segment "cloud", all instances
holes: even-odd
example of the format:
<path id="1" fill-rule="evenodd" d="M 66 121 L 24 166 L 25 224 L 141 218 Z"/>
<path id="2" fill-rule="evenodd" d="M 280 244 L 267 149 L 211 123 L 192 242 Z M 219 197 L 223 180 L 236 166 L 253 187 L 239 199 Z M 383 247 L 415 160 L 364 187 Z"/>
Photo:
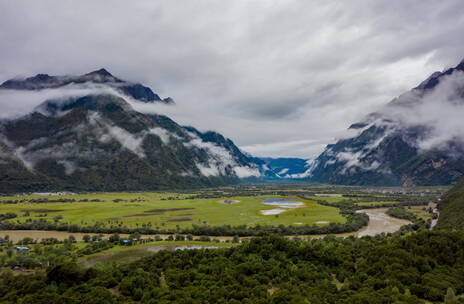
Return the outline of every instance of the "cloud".
<path id="1" fill-rule="evenodd" d="M 379 145 L 391 136 L 399 136 L 410 145 L 422 152 L 426 152 L 433 149 L 437 149 L 453 157 L 461 157 L 464 149 L 464 136 L 462 132 L 462 117 L 464 117 L 464 71 L 455 71 L 449 75 L 442 76 L 438 85 L 428 90 L 416 89 L 403 94 L 366 119 L 366 126 L 358 131 L 354 137 L 359 136 L 365 129 L 375 128 L 376 136 L 362 146 L 356 145 L 345 148 L 337 153 L 329 148 L 323 154 L 330 159 L 325 164 L 326 166 L 338 162 L 343 164 L 343 170 L 339 173 L 344 174 L 351 172 L 353 168 L 358 168 L 366 171 L 379 170 L 382 164 L 371 155 Z M 389 168 L 382 168 L 382 172 L 389 173 Z M 368 136 L 361 137 L 366 140 Z"/>
<path id="2" fill-rule="evenodd" d="M 253 166 L 242 166 L 239 162 L 230 152 L 223 147 L 210 142 L 206 142 L 191 132 L 187 132 L 191 139 L 183 144 L 190 148 L 194 147 L 205 151 L 209 154 L 207 160 L 202 162 L 197 161 L 196 164 L 202 175 L 209 176 L 227 176 L 230 169 L 236 176 L 240 178 L 257 177 L 261 176 L 259 169 Z"/>
<path id="3" fill-rule="evenodd" d="M 45 107 L 40 107 L 46 100 L 62 103 L 68 102 L 74 98 L 88 95 L 109 94 L 114 94 L 123 97 L 125 97 L 108 86 L 87 83 L 83 84 L 71 84 L 60 88 L 48 89 L 37 91 L 5 90 L 4 89 L 0 90 L 0 119 L 14 119 L 28 114 L 34 111 L 37 111 L 45 115 L 51 114 L 45 112 Z"/>
<path id="4" fill-rule="evenodd" d="M 464 6 L 460 0 L 440 2 L 430 0 L 390 1 L 298 1 L 256 0 L 180 2 L 142 0 L 134 2 L 115 0 L 110 4 L 88 0 L 72 3 L 54 0 L 34 1 L 0 1 L 0 38 L 2 42 L 0 81 L 20 75 L 27 76 L 39 73 L 58 74 L 80 74 L 103 67 L 121 78 L 146 84 L 163 96 L 173 96 L 178 106 L 160 109 L 182 124 L 192 125 L 202 130 L 213 129 L 232 139 L 242 148 L 252 146 L 258 155 L 314 157 L 323 149 L 323 144 L 284 150 L 273 144 L 313 140 L 326 144 L 343 135 L 346 127 L 418 83 L 434 71 L 453 65 L 463 58 L 464 40 L 460 39 L 464 28 Z M 14 106 L 2 101 L 0 113 L 25 111 L 29 103 L 16 100 Z"/>
<path id="5" fill-rule="evenodd" d="M 462 131 L 464 112 L 464 73 L 456 70 L 453 74 L 442 77 L 439 84 L 434 89 L 423 94 L 419 91 L 414 91 L 399 97 L 394 103 L 384 108 L 383 113 L 384 118 L 408 127 L 422 126 L 426 127 L 427 133 L 420 138 L 416 138 L 415 144 L 422 150 L 427 150 L 435 148 L 444 148 L 452 141 L 456 140 L 460 142 L 464 142 L 464 135 Z"/>
<path id="6" fill-rule="evenodd" d="M 289 155 L 300 155 L 306 151 L 311 151 L 312 150 L 316 153 L 322 149 L 325 145 L 325 141 L 315 140 L 307 139 L 309 140 L 301 140 L 285 142 L 286 141 L 281 142 L 265 144 L 255 144 L 241 147 L 246 151 L 256 156 L 269 157 L 278 157 L 286 153 Z"/>

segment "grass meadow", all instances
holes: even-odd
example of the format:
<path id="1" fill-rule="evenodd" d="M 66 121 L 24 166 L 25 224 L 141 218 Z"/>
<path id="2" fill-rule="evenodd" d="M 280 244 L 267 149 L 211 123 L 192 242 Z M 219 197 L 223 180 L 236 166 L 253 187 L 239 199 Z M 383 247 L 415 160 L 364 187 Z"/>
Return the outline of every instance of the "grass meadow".
<path id="1" fill-rule="evenodd" d="M 152 227 L 159 227 L 165 229 L 180 227 L 190 227 L 194 224 L 215 226 L 226 225 L 236 226 L 241 225 L 253 226 L 258 225 L 301 225 L 312 224 L 325 225 L 329 223 L 345 223 L 345 218 L 341 216 L 338 208 L 318 204 L 312 199 L 302 199 L 290 196 L 284 196 L 305 203 L 301 208 L 292 209 L 277 215 L 262 215 L 259 211 L 273 209 L 277 207 L 263 204 L 263 198 L 278 198 L 282 196 L 256 196 L 198 199 L 186 199 L 192 195 L 176 193 L 89 193 L 66 196 L 23 196 L 1 197 L 0 201 L 42 199 L 46 198 L 52 200 L 62 199 L 89 200 L 98 199 L 102 202 L 40 203 L 23 202 L 15 204 L 0 204 L 0 213 L 14 212 L 19 216 L 11 221 L 23 222 L 28 220 L 41 219 L 52 221 L 59 218 L 59 221 L 86 226 L 92 226 L 98 222 L 107 224 L 124 226 L 130 228 L 136 228 L 142 225 L 150 223 Z M 241 202 L 232 204 L 224 204 L 220 200 L 237 200 Z M 172 200 L 165 200 L 168 198 L 176 198 Z"/>

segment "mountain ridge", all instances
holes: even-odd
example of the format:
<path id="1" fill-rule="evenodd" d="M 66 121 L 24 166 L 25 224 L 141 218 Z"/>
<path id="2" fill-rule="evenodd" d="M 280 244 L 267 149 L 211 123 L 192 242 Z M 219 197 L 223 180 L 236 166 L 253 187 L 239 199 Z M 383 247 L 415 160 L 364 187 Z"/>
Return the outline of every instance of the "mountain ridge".
<path id="1" fill-rule="evenodd" d="M 97 91 L 93 94 L 89 94 L 45 100 L 29 114 L 13 119 L 4 119 L 0 121 L 0 188 L 5 192 L 28 192 L 42 190 L 109 191 L 152 190 L 194 188 L 230 184 L 245 179 L 258 179 L 263 171 L 236 147 L 232 141 L 213 131 L 203 133 L 192 127 L 183 127 L 166 116 L 157 114 L 147 114 L 136 111 L 123 96 Z M 31 83 L 31 79 L 14 84 L 2 85 L 1 89 L 18 90 L 32 90 L 26 84 Z M 98 70 L 96 74 L 107 79 L 99 79 L 106 85 L 120 81 L 107 71 Z M 48 83 L 46 89 L 58 89 L 69 84 L 68 80 L 54 88 Z M 48 76 L 39 76 L 41 82 L 47 82 Z M 42 84 L 38 90 L 45 89 Z M 135 102 L 146 102 L 144 99 Z"/>
<path id="2" fill-rule="evenodd" d="M 439 117 L 440 110 L 447 110 L 451 117 L 453 110 L 460 111 L 460 105 L 464 104 L 464 60 L 455 67 L 434 73 L 416 87 L 392 100 L 381 110 L 370 114 L 362 121 L 352 124 L 349 128 L 359 132 L 356 136 L 340 140 L 328 146 L 315 160 L 316 164 L 308 180 L 315 182 L 352 185 L 406 186 L 425 185 L 450 185 L 464 175 L 464 141 L 457 132 L 455 138 L 443 133 L 447 131 L 440 124 L 445 125 L 451 122 L 446 121 L 447 117 Z M 459 121 L 455 121 L 453 132 L 458 131 Z"/>
<path id="3" fill-rule="evenodd" d="M 167 104 L 174 104 L 174 100 L 169 97 L 163 99 L 149 88 L 139 83 L 128 82 L 120 79 L 114 76 L 104 68 L 99 69 L 79 76 L 51 76 L 47 74 L 38 74 L 32 77 L 24 78 L 20 78 L 7 80 L 0 85 L 0 89 L 25 90 L 29 90 L 34 91 L 48 89 L 54 89 L 74 84 L 82 84 L 86 83 L 101 84 L 112 88 L 139 101 L 150 103 L 153 102 L 159 102 Z"/>

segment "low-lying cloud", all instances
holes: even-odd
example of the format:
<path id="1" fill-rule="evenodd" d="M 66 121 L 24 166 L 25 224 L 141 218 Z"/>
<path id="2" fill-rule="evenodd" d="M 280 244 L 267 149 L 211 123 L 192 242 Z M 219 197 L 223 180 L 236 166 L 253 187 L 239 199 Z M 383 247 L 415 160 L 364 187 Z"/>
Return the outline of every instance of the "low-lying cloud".
<path id="1" fill-rule="evenodd" d="M 416 139 L 416 145 L 422 150 L 427 150 L 435 148 L 442 148 L 448 145 L 452 141 L 457 141 L 464 143 L 463 123 L 464 111 L 464 73 L 456 70 L 453 74 L 442 77 L 439 84 L 433 89 L 424 94 L 420 91 L 415 90 L 401 96 L 391 105 L 387 106 L 382 113 L 384 118 L 408 127 L 423 126 L 427 130 L 424 136 Z"/>
<path id="2" fill-rule="evenodd" d="M 117 95 L 123 97 L 122 95 L 115 90 L 107 86 L 88 83 L 83 84 L 71 84 L 63 87 L 57 88 L 39 90 L 37 91 L 1 89 L 0 92 L 0 119 L 14 119 L 31 113 L 34 111 L 41 111 L 38 107 L 46 101 L 62 102 L 64 103 L 74 98 L 90 95 L 109 94 Z"/>

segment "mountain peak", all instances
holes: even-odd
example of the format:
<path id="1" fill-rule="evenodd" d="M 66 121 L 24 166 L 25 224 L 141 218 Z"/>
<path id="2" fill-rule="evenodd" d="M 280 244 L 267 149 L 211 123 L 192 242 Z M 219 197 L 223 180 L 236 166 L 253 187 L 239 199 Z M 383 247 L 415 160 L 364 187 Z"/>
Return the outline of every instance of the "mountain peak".
<path id="1" fill-rule="evenodd" d="M 339 140 L 333 145 L 329 145 L 317 158 L 315 167 L 310 177 L 312 182 L 354 185 L 408 186 L 415 185 L 448 185 L 455 182 L 464 175 L 463 152 L 464 141 L 460 140 L 460 128 L 452 129 L 441 125 L 450 126 L 451 115 L 447 115 L 440 110 L 451 112 L 459 110 L 457 106 L 463 100 L 455 100 L 454 96 L 461 97 L 462 87 L 461 82 L 464 76 L 460 71 L 464 71 L 464 60 L 457 65 L 442 72 L 435 72 L 412 91 L 407 91 L 391 101 L 387 107 L 367 116 L 363 121 L 352 125 L 350 129 L 358 129 L 357 135 Z M 448 86 L 446 77 L 453 74 L 460 79 L 458 85 Z M 448 98 L 453 95 L 453 99 Z"/>
<path id="2" fill-rule="evenodd" d="M 111 87 L 137 100 L 144 102 L 161 102 L 167 104 L 174 104 L 174 100 L 170 97 L 162 99 L 148 87 L 138 83 L 129 82 L 118 78 L 114 76 L 104 68 L 103 68 L 78 76 L 51 76 L 47 74 L 38 74 L 32 77 L 20 79 L 11 79 L 6 81 L 0 85 L 0 89 L 31 90 L 37 90 L 57 88 L 72 84 L 94 83 Z"/>
<path id="3" fill-rule="evenodd" d="M 464 71 L 464 58 L 463 58 L 456 68 L 458 70 Z"/>
<path id="4" fill-rule="evenodd" d="M 38 74 L 32 78 L 34 79 L 41 80 L 45 80 L 53 78 L 53 77 L 48 74 Z"/>
<path id="5" fill-rule="evenodd" d="M 104 68 L 100 68 L 102 69 L 96 70 L 86 74 L 87 76 L 96 75 L 97 75 L 105 77 L 115 77 L 105 69 Z"/>

